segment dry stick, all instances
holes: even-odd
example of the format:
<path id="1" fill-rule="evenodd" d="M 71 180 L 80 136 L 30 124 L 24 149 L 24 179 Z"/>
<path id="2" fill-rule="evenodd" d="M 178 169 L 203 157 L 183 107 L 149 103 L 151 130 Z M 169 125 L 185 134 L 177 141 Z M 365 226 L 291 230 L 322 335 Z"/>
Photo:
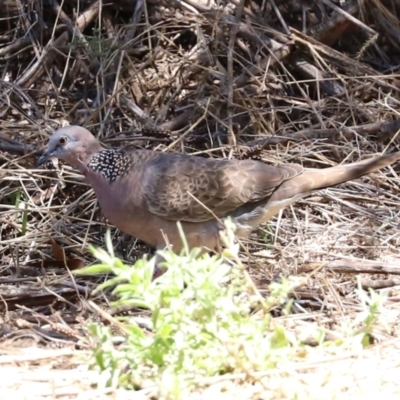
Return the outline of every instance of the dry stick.
<path id="1" fill-rule="evenodd" d="M 307 61 L 296 59 L 293 64 L 296 68 L 302 75 L 312 79 L 311 83 L 313 82 L 324 91 L 327 95 L 332 96 L 340 96 L 344 94 L 345 90 L 342 85 L 339 84 L 336 79 L 328 76 L 325 77 L 326 73 L 323 72 L 314 65 Z"/>
<path id="2" fill-rule="evenodd" d="M 247 69 L 240 75 L 235 79 L 235 86 L 238 88 L 243 86 L 254 76 L 261 75 L 267 67 L 271 67 L 285 58 L 291 53 L 294 45 L 293 43 L 286 44 L 282 44 L 270 38 L 271 48 L 265 46 L 268 50 L 270 54 L 259 61 L 257 65 L 254 65 Z"/>
<path id="3" fill-rule="evenodd" d="M 340 13 L 335 13 L 329 18 L 323 18 L 319 24 L 312 26 L 308 29 L 302 30 L 317 40 L 321 41 L 327 45 L 331 45 L 337 41 L 343 34 L 345 30 L 353 24 L 346 16 Z M 358 3 L 352 4 L 346 7 L 346 13 L 352 15 L 358 12 L 360 8 Z"/>
<path id="4" fill-rule="evenodd" d="M 381 262 L 375 262 L 367 260 L 357 259 L 359 260 L 339 260 L 325 263 L 323 268 L 339 273 L 357 273 L 380 274 L 389 274 L 400 275 L 400 259 L 398 264 Z M 300 269 L 306 271 L 315 268 L 316 264 L 319 267 L 321 263 L 308 263 Z"/>
<path id="5" fill-rule="evenodd" d="M 378 35 L 378 32 L 377 32 L 368 26 L 363 23 L 359 20 L 341 8 L 332 3 L 330 0 L 321 0 L 323 3 L 340 14 L 341 14 L 358 26 L 365 30 L 367 32 L 372 35 Z"/>
<path id="6" fill-rule="evenodd" d="M 125 41 L 127 42 L 133 39 L 134 36 L 140 19 L 143 7 L 143 0 L 137 0 L 136 2 L 135 9 L 133 15 L 130 20 L 129 23 L 130 28 L 127 31 L 125 37 Z"/>
<path id="7" fill-rule="evenodd" d="M 349 106 L 353 116 L 353 107 L 354 109 L 354 113 L 358 116 L 367 120 L 369 120 L 370 116 L 364 108 L 364 103 L 360 102 L 357 97 L 348 92 L 344 79 L 339 75 L 337 71 L 333 70 L 323 58 L 319 54 L 316 50 L 313 45 L 307 44 L 309 50 L 315 61 L 323 70 L 324 66 L 326 70 L 331 71 L 331 74 L 335 76 L 330 78 L 325 84 L 321 83 L 321 87 L 326 91 L 330 89 L 330 84 L 333 91 L 338 93 L 334 93 L 335 97 L 338 99 L 346 95 L 347 103 Z M 325 77 L 327 73 L 322 71 L 321 77 Z M 363 85 L 358 85 L 365 90 L 365 84 Z M 354 78 L 356 83 L 358 78 Z M 340 83 L 341 81 L 343 85 Z"/>
<path id="8" fill-rule="evenodd" d="M 117 66 L 117 70 L 115 74 L 114 85 L 112 93 L 112 98 L 116 97 L 116 95 L 117 89 L 122 67 L 122 62 L 125 55 L 125 51 L 121 51 L 118 64 Z M 102 131 L 102 129 L 110 114 L 112 109 L 112 102 L 110 102 L 110 106 L 106 111 L 103 120 L 100 124 L 100 134 Z"/>
<path id="9" fill-rule="evenodd" d="M 99 2 L 97 1 L 91 5 L 84 11 L 80 14 L 76 22 L 76 26 L 79 31 L 83 30 L 92 22 L 94 18 L 98 15 L 100 7 Z"/>
<path id="10" fill-rule="evenodd" d="M 118 89 L 114 95 L 108 96 L 106 100 L 97 109 L 92 111 L 92 112 L 85 122 L 87 124 L 95 118 L 102 109 L 112 101 L 114 100 L 114 96 L 120 95 L 120 99 L 121 103 L 125 104 L 132 112 L 142 119 L 145 124 L 153 125 L 153 122 L 149 116 L 133 101 L 129 98 L 123 94 L 120 94 L 127 85 L 129 85 L 130 79 L 128 77 L 125 81 L 120 83 Z M 152 57 L 141 64 L 141 65 L 138 69 L 134 71 L 137 74 L 144 69 L 153 62 L 158 57 L 160 52 L 160 48 L 155 48 Z"/>
<path id="11" fill-rule="evenodd" d="M 278 135 L 265 139 L 250 141 L 240 145 L 248 148 L 258 146 L 265 148 L 279 144 L 285 144 L 289 142 L 295 142 L 307 140 L 319 140 L 323 139 L 330 142 L 334 141 L 337 143 L 338 136 L 348 140 L 354 139 L 355 133 L 362 136 L 373 135 L 377 135 L 386 137 L 395 134 L 400 128 L 400 119 L 388 122 L 379 122 L 358 126 L 324 129 L 309 129 L 303 130 L 293 133 L 288 133 L 284 135 Z"/>
<path id="12" fill-rule="evenodd" d="M 109 322 L 112 326 L 116 326 L 118 328 L 126 335 L 130 335 L 130 331 L 126 328 L 124 324 L 122 324 L 119 320 L 115 318 L 95 303 L 93 301 L 89 300 L 89 301 L 85 302 L 87 306 L 97 313 L 102 319 Z"/>
<path id="13" fill-rule="evenodd" d="M 29 153 L 34 151 L 34 147 L 29 145 L 25 145 L 16 140 L 12 139 L 6 135 L 0 132 L 0 150 L 13 153 L 21 154 L 25 154 L 29 152 Z"/>
<path id="14" fill-rule="evenodd" d="M 3 57 L 11 53 L 15 53 L 20 50 L 22 50 L 26 45 L 26 50 L 31 42 L 30 37 L 26 36 L 17 39 L 7 46 L 0 48 L 0 57 Z"/>
<path id="15" fill-rule="evenodd" d="M 360 280 L 362 288 L 366 289 L 369 288 L 376 289 L 381 289 L 400 285 L 400 279 L 379 279 L 375 280 L 373 279 L 363 278 Z"/>
<path id="16" fill-rule="evenodd" d="M 33 126 L 37 126 L 37 121 L 22 108 L 17 106 L 15 101 L 12 101 L 17 98 L 25 102 L 30 105 L 32 110 L 37 117 L 43 119 L 43 115 L 41 111 L 37 105 L 26 91 L 22 90 L 19 86 L 13 83 L 3 82 L 1 86 L 6 87 L 1 94 L 0 100 L 0 104 L 2 103 L 13 110 L 20 114 L 25 120 L 30 122 Z"/>
<path id="17" fill-rule="evenodd" d="M 243 11 L 245 15 L 249 16 L 254 19 L 257 19 L 258 15 L 255 14 L 252 8 L 250 8 L 251 6 L 250 1 L 249 4 L 250 7 L 243 7 Z M 230 3 L 234 4 L 236 7 L 240 7 L 241 0 L 230 0 Z M 267 25 L 267 22 L 263 21 L 266 25 Z"/>
<path id="18" fill-rule="evenodd" d="M 115 99 L 115 96 L 119 95 L 125 87 L 125 86 L 129 84 L 129 78 L 126 81 L 120 84 L 118 90 L 107 98 L 101 105 L 101 106 L 91 112 L 90 116 L 85 120 L 85 124 L 87 124 L 91 121 L 96 118 L 99 112 Z M 130 99 L 124 95 L 121 95 L 120 100 L 125 103 L 125 104 L 133 113 L 137 115 L 141 118 L 147 123 L 151 123 L 152 122 L 146 113 L 142 110 Z M 141 65 L 142 66 L 135 71 L 137 73 L 142 70 L 152 62 L 158 56 L 159 50 L 158 48 L 155 48 L 153 53 L 154 53 L 152 57 Z"/>
<path id="19" fill-rule="evenodd" d="M 98 2 L 92 5 L 79 16 L 76 22 L 75 27 L 71 20 L 62 9 L 56 0 L 53 0 L 53 8 L 62 21 L 66 24 L 68 28 L 76 34 L 82 41 L 85 45 L 86 49 L 91 53 L 91 50 L 84 36 L 81 32 L 84 28 L 88 26 L 94 18 L 98 15 L 99 11 L 99 6 Z"/>
<path id="20" fill-rule="evenodd" d="M 340 316 L 344 317 L 345 313 L 344 312 L 344 308 L 343 303 L 341 297 L 338 293 L 337 291 L 337 287 L 336 286 L 331 284 L 331 279 L 325 274 L 324 273 L 323 278 L 324 283 L 332 297 L 337 309 L 340 314 Z"/>
<path id="21" fill-rule="evenodd" d="M 120 95 L 120 100 L 121 104 L 125 104 L 130 110 L 140 118 L 143 119 L 148 120 L 150 119 L 148 115 L 138 106 L 137 107 L 136 103 L 123 94 Z"/>
<path id="22" fill-rule="evenodd" d="M 36 35 L 32 34 L 33 27 L 27 17 L 24 11 L 24 8 L 20 0 L 15 1 L 17 2 L 19 10 L 19 16 L 23 27 L 27 37 L 29 37 L 29 41 L 30 41 L 34 50 L 36 57 L 39 58 L 40 56 L 39 45 L 38 47 Z"/>
<path id="23" fill-rule="evenodd" d="M 68 38 L 68 34 L 65 30 L 54 42 L 51 39 L 43 50 L 40 58 L 17 79 L 16 85 L 26 88 L 30 87 L 32 84 L 43 76 L 45 72 L 44 66 L 49 64 L 52 62 L 56 52 L 56 49 L 66 44 Z"/>
<path id="24" fill-rule="evenodd" d="M 163 123 L 159 125 L 159 129 L 163 130 L 164 131 L 175 131 L 184 128 L 190 121 L 194 113 L 194 111 L 191 107 L 190 109 L 178 115 L 170 120 Z"/>
<path id="25" fill-rule="evenodd" d="M 268 43 L 253 32 L 251 30 L 247 24 L 241 23 L 231 16 L 229 15 L 223 15 L 222 20 L 226 23 L 231 24 L 235 24 L 238 28 L 237 34 L 239 34 L 256 46 L 267 49 L 270 54 L 259 61 L 257 65 L 253 65 L 247 69 L 245 68 L 242 74 L 235 78 L 234 83 L 235 87 L 241 87 L 245 85 L 253 75 L 259 75 L 269 66 L 273 65 L 289 55 L 292 52 L 293 42 L 283 34 L 272 29 L 268 29 L 276 37 L 281 41 L 287 42 L 283 44 L 272 38 L 268 38 Z M 203 8 L 193 0 L 188 0 L 188 3 L 192 5 L 200 11 L 209 10 L 211 7 Z M 254 18 L 256 17 L 252 11 L 245 7 L 243 9 L 245 14 Z M 238 7 L 240 6 L 237 0 L 232 0 L 230 1 Z M 215 23 L 208 15 L 211 24 Z"/>
<path id="26" fill-rule="evenodd" d="M 120 94 L 128 83 L 129 83 L 129 79 L 127 79 L 126 82 L 121 83 L 118 88 L 115 94 L 108 96 L 102 104 L 95 110 L 93 110 L 89 117 L 85 121 L 86 125 L 97 117 L 98 113 L 110 103 L 114 100 L 116 96 L 120 95 L 119 99 L 121 104 L 125 104 L 129 109 L 146 123 L 150 123 L 152 122 L 149 116 L 138 106 L 137 106 L 135 102 L 123 94 Z"/>
<path id="27" fill-rule="evenodd" d="M 236 87 L 244 86 L 253 75 L 261 75 L 268 66 L 272 66 L 290 54 L 294 43 L 280 33 L 278 38 L 285 43 L 281 43 L 274 39 L 269 37 L 265 38 L 265 39 L 256 34 L 253 29 L 246 24 L 238 22 L 238 30 L 237 34 L 254 45 L 254 47 L 268 51 L 269 55 L 261 59 L 257 64 L 247 68 L 245 68 L 242 74 L 235 78 L 234 83 Z M 232 16 L 224 16 L 222 20 L 226 23 L 234 23 Z"/>
<path id="28" fill-rule="evenodd" d="M 38 56 L 37 62 L 33 64 L 31 68 L 28 68 L 20 78 L 16 81 L 16 85 L 28 88 L 36 81 L 40 79 L 45 72 L 45 67 L 53 61 L 54 57 L 53 53 L 55 52 L 57 48 L 64 46 L 68 39 L 68 32 L 62 32 L 59 38 L 53 42 L 53 39 L 56 28 L 56 24 L 53 29 L 53 33 L 51 38 L 43 50 L 41 56 Z M 50 53 L 53 57 L 47 57 Z M 58 15 L 57 18 L 58 21 Z"/>
<path id="29" fill-rule="evenodd" d="M 284 64 L 281 64 L 282 68 L 286 75 L 286 76 L 291 78 L 294 84 L 297 88 L 301 94 L 304 100 L 308 105 L 313 112 L 316 118 L 319 122 L 321 126 L 325 127 L 325 122 L 324 120 L 316 108 L 313 101 L 310 98 L 306 92 L 300 84 L 293 76 L 290 72 L 285 66 Z"/>
<path id="30" fill-rule="evenodd" d="M 46 69 L 53 61 L 57 53 L 61 47 L 65 46 L 69 39 L 68 31 L 64 31 L 56 40 L 50 39 L 46 46 L 43 50 L 41 55 L 31 68 L 27 69 L 24 73 L 16 82 L 17 85 L 27 88 L 43 76 L 46 71 Z M 79 16 L 76 23 L 77 29 L 82 30 L 86 26 L 92 22 L 92 20 L 96 14 L 96 8 L 92 6 Z"/>
<path id="31" fill-rule="evenodd" d="M 188 129 L 173 142 L 164 149 L 163 151 L 168 151 L 174 147 L 174 146 L 183 141 L 186 136 L 191 132 L 206 118 L 208 111 L 209 106 L 211 99 L 209 98 L 205 107 L 203 115 L 194 123 L 190 125 Z"/>
<path id="32" fill-rule="evenodd" d="M 215 3 L 216 2 L 212 1 L 203 2 L 195 0 L 186 0 L 182 5 L 187 8 L 189 9 L 193 8 L 199 12 L 197 13 L 205 13 L 211 10 L 215 7 Z"/>
<path id="33" fill-rule="evenodd" d="M 93 102 L 92 106 L 88 108 L 92 110 L 97 108 L 98 105 L 102 103 L 111 89 L 110 88 L 111 86 L 115 86 L 115 74 L 112 75 L 114 68 L 110 69 L 110 73 L 107 75 L 105 72 L 105 65 L 99 62 L 97 71 L 96 76 L 96 87 L 97 95 Z M 103 30 L 102 21 L 102 12 L 103 8 L 99 6 L 98 21 L 99 29 L 98 34 L 99 46 L 100 44 L 103 50 L 102 34 Z M 104 125 L 100 124 L 100 133 L 102 130 Z M 111 80 L 114 80 L 114 85 L 111 85 Z M 101 84 L 99 86 L 98 81 L 101 80 Z"/>
<path id="34" fill-rule="evenodd" d="M 290 35 L 290 31 L 284 19 L 281 14 L 280 10 L 279 9 L 276 5 L 275 0 L 269 0 L 269 1 L 277 16 L 279 20 L 287 35 Z"/>
<path id="35" fill-rule="evenodd" d="M 235 134 L 233 130 L 233 110 L 234 106 L 233 101 L 233 90 L 234 84 L 233 77 L 234 73 L 233 68 L 233 59 L 234 47 L 239 26 L 244 7 L 245 0 L 240 0 L 239 4 L 236 10 L 235 22 L 232 26 L 230 30 L 230 37 L 228 47 L 228 58 L 227 69 L 228 77 L 227 82 L 228 104 L 228 122 L 231 141 L 232 142 L 228 144 L 236 145 L 236 139 Z"/>
<path id="36" fill-rule="evenodd" d="M 322 89 L 325 94 L 339 98 L 343 96 L 346 92 L 346 89 L 339 83 L 338 78 L 333 77 L 329 77 L 327 73 L 323 72 L 314 65 L 306 61 L 302 60 L 294 60 L 293 64 L 300 73 L 309 78 L 311 83 L 315 83 L 318 91 Z M 348 101 L 353 101 L 355 104 L 355 110 L 358 115 L 367 119 L 370 117 L 363 108 L 361 103 L 348 94 Z M 358 105 L 361 105 L 359 108 Z"/>
<path id="37" fill-rule="evenodd" d="M 219 70 L 218 61 L 211 52 L 208 45 L 208 41 L 205 36 L 200 26 L 196 25 L 196 29 L 197 43 L 192 49 L 185 53 L 185 56 L 191 64 L 189 66 L 186 72 L 185 70 L 181 78 L 185 79 L 192 74 L 201 73 L 205 71 L 218 78 L 222 75 L 224 76 Z M 216 70 L 208 68 L 211 66 L 216 68 Z"/>
<path id="38" fill-rule="evenodd" d="M 162 102 L 159 109 L 158 114 L 155 120 L 155 125 L 158 126 L 160 120 L 164 120 L 165 119 L 169 109 L 177 97 L 182 93 L 183 85 L 183 80 L 181 80 L 181 81 L 176 87 L 173 93 L 168 96 L 164 96 L 169 98 L 166 102 Z M 177 69 L 173 74 L 169 82 L 173 82 L 175 79 L 175 77 L 177 81 L 178 76 L 177 76 L 180 69 Z M 154 97 L 154 104 L 156 104 L 159 102 L 157 100 L 162 97 L 164 91 L 160 91 L 158 95 Z M 168 82 L 167 85 L 169 85 Z"/>
<path id="39" fill-rule="evenodd" d="M 313 46 L 313 49 L 327 57 L 329 57 L 329 62 L 345 70 L 348 75 L 347 79 L 353 78 L 357 75 L 363 79 L 369 78 L 373 78 L 375 83 L 381 85 L 381 86 L 398 92 L 400 85 L 400 81 L 396 79 L 396 75 L 392 76 L 392 75 L 387 76 L 380 73 L 373 68 L 365 64 L 356 61 L 334 49 L 299 31 L 290 27 L 292 34 L 291 38 L 295 41 L 307 46 Z M 385 80 L 377 78 L 382 78 L 389 79 L 395 84 L 390 84 Z"/>
<path id="40" fill-rule="evenodd" d="M 79 38 L 81 42 L 85 47 L 86 55 L 89 56 L 90 60 L 95 66 L 97 71 L 100 67 L 98 60 L 94 57 L 93 52 L 88 43 L 85 37 L 81 31 L 92 21 L 87 19 L 89 18 L 94 19 L 98 15 L 99 9 L 98 3 L 96 3 L 97 7 L 90 6 L 90 12 L 85 12 L 85 17 L 79 18 L 79 24 L 77 23 L 75 27 L 71 20 L 61 8 L 56 0 L 53 0 L 53 6 L 54 10 L 60 18 L 65 24 L 71 32 Z"/>
<path id="41" fill-rule="evenodd" d="M 146 29 L 148 45 L 148 49 L 151 51 L 156 49 L 153 49 L 153 46 L 150 31 L 151 31 L 152 25 L 149 20 L 149 15 L 147 5 L 147 1 L 144 1 L 143 5 L 143 9 L 145 17 L 146 25 Z"/>

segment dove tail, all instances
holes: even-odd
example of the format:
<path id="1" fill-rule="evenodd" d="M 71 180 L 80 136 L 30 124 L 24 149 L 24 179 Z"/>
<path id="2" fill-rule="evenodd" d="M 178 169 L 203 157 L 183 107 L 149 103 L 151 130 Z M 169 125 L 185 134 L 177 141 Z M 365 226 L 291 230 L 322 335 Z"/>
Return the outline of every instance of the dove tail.
<path id="1" fill-rule="evenodd" d="M 283 201 L 293 199 L 289 203 L 303 197 L 312 191 L 334 186 L 357 178 L 385 167 L 394 163 L 400 159 L 400 151 L 394 153 L 388 154 L 349 164 L 341 165 L 324 169 L 306 169 L 300 174 L 286 181 L 280 186 L 277 189 L 271 197 L 269 201 Z"/>
<path id="2" fill-rule="evenodd" d="M 315 176 L 314 181 L 309 189 L 312 190 L 317 190 L 332 186 L 352 180 L 378 170 L 394 163 L 400 159 L 400 152 L 397 152 L 388 154 L 349 164 L 341 165 L 321 170 L 313 169 L 305 170 L 302 176 L 307 177 L 308 175 L 311 177 Z"/>
<path id="3" fill-rule="evenodd" d="M 400 152 L 389 154 L 350 164 L 337 166 L 324 169 L 305 169 L 294 177 L 288 179 L 278 186 L 266 203 L 262 202 L 254 205 L 254 208 L 236 217 L 235 221 L 238 227 L 237 236 L 246 236 L 262 222 L 266 222 L 272 217 L 278 214 L 281 209 L 302 198 L 313 191 L 336 185 L 362 176 L 394 163 L 400 159 Z"/>

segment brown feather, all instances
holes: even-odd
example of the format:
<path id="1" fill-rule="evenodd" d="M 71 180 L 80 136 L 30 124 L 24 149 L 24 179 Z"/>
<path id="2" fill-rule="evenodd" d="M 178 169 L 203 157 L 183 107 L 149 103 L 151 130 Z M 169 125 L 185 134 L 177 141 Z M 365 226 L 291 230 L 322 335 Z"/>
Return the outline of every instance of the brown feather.
<path id="1" fill-rule="evenodd" d="M 302 170 L 302 166 L 290 166 L 274 167 L 252 160 L 241 161 L 235 160 L 213 160 L 174 154 L 151 152 L 150 161 L 146 163 L 146 167 L 143 176 L 144 196 L 150 211 L 155 214 L 169 220 L 193 222 L 201 222 L 211 220 L 214 216 L 223 217 L 246 203 L 255 203 L 270 196 L 277 187 L 285 181 L 299 174 Z"/>

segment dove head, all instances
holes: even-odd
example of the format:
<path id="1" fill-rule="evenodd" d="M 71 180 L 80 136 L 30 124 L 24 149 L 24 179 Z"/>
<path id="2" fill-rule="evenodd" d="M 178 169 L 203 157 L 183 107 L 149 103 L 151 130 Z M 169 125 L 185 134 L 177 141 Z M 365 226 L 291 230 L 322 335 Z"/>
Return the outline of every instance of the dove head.
<path id="1" fill-rule="evenodd" d="M 38 160 L 38 165 L 42 165 L 51 158 L 57 158 L 62 160 L 82 171 L 86 169 L 86 166 L 94 154 L 103 149 L 103 148 L 96 138 L 85 128 L 77 126 L 66 126 L 55 131 L 49 141 L 46 149 L 42 155 Z"/>

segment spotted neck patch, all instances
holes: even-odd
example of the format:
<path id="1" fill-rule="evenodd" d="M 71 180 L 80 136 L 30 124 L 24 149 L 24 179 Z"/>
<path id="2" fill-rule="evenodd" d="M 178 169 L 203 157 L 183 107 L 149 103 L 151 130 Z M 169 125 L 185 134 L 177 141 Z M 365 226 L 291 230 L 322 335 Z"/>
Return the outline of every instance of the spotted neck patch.
<path id="1" fill-rule="evenodd" d="M 94 171 L 101 173 L 103 176 L 105 178 L 111 182 L 114 182 L 117 178 L 122 176 L 132 171 L 133 165 L 132 158 L 126 153 L 121 151 L 109 149 L 105 149 L 96 153 L 88 164 L 87 167 Z"/>

